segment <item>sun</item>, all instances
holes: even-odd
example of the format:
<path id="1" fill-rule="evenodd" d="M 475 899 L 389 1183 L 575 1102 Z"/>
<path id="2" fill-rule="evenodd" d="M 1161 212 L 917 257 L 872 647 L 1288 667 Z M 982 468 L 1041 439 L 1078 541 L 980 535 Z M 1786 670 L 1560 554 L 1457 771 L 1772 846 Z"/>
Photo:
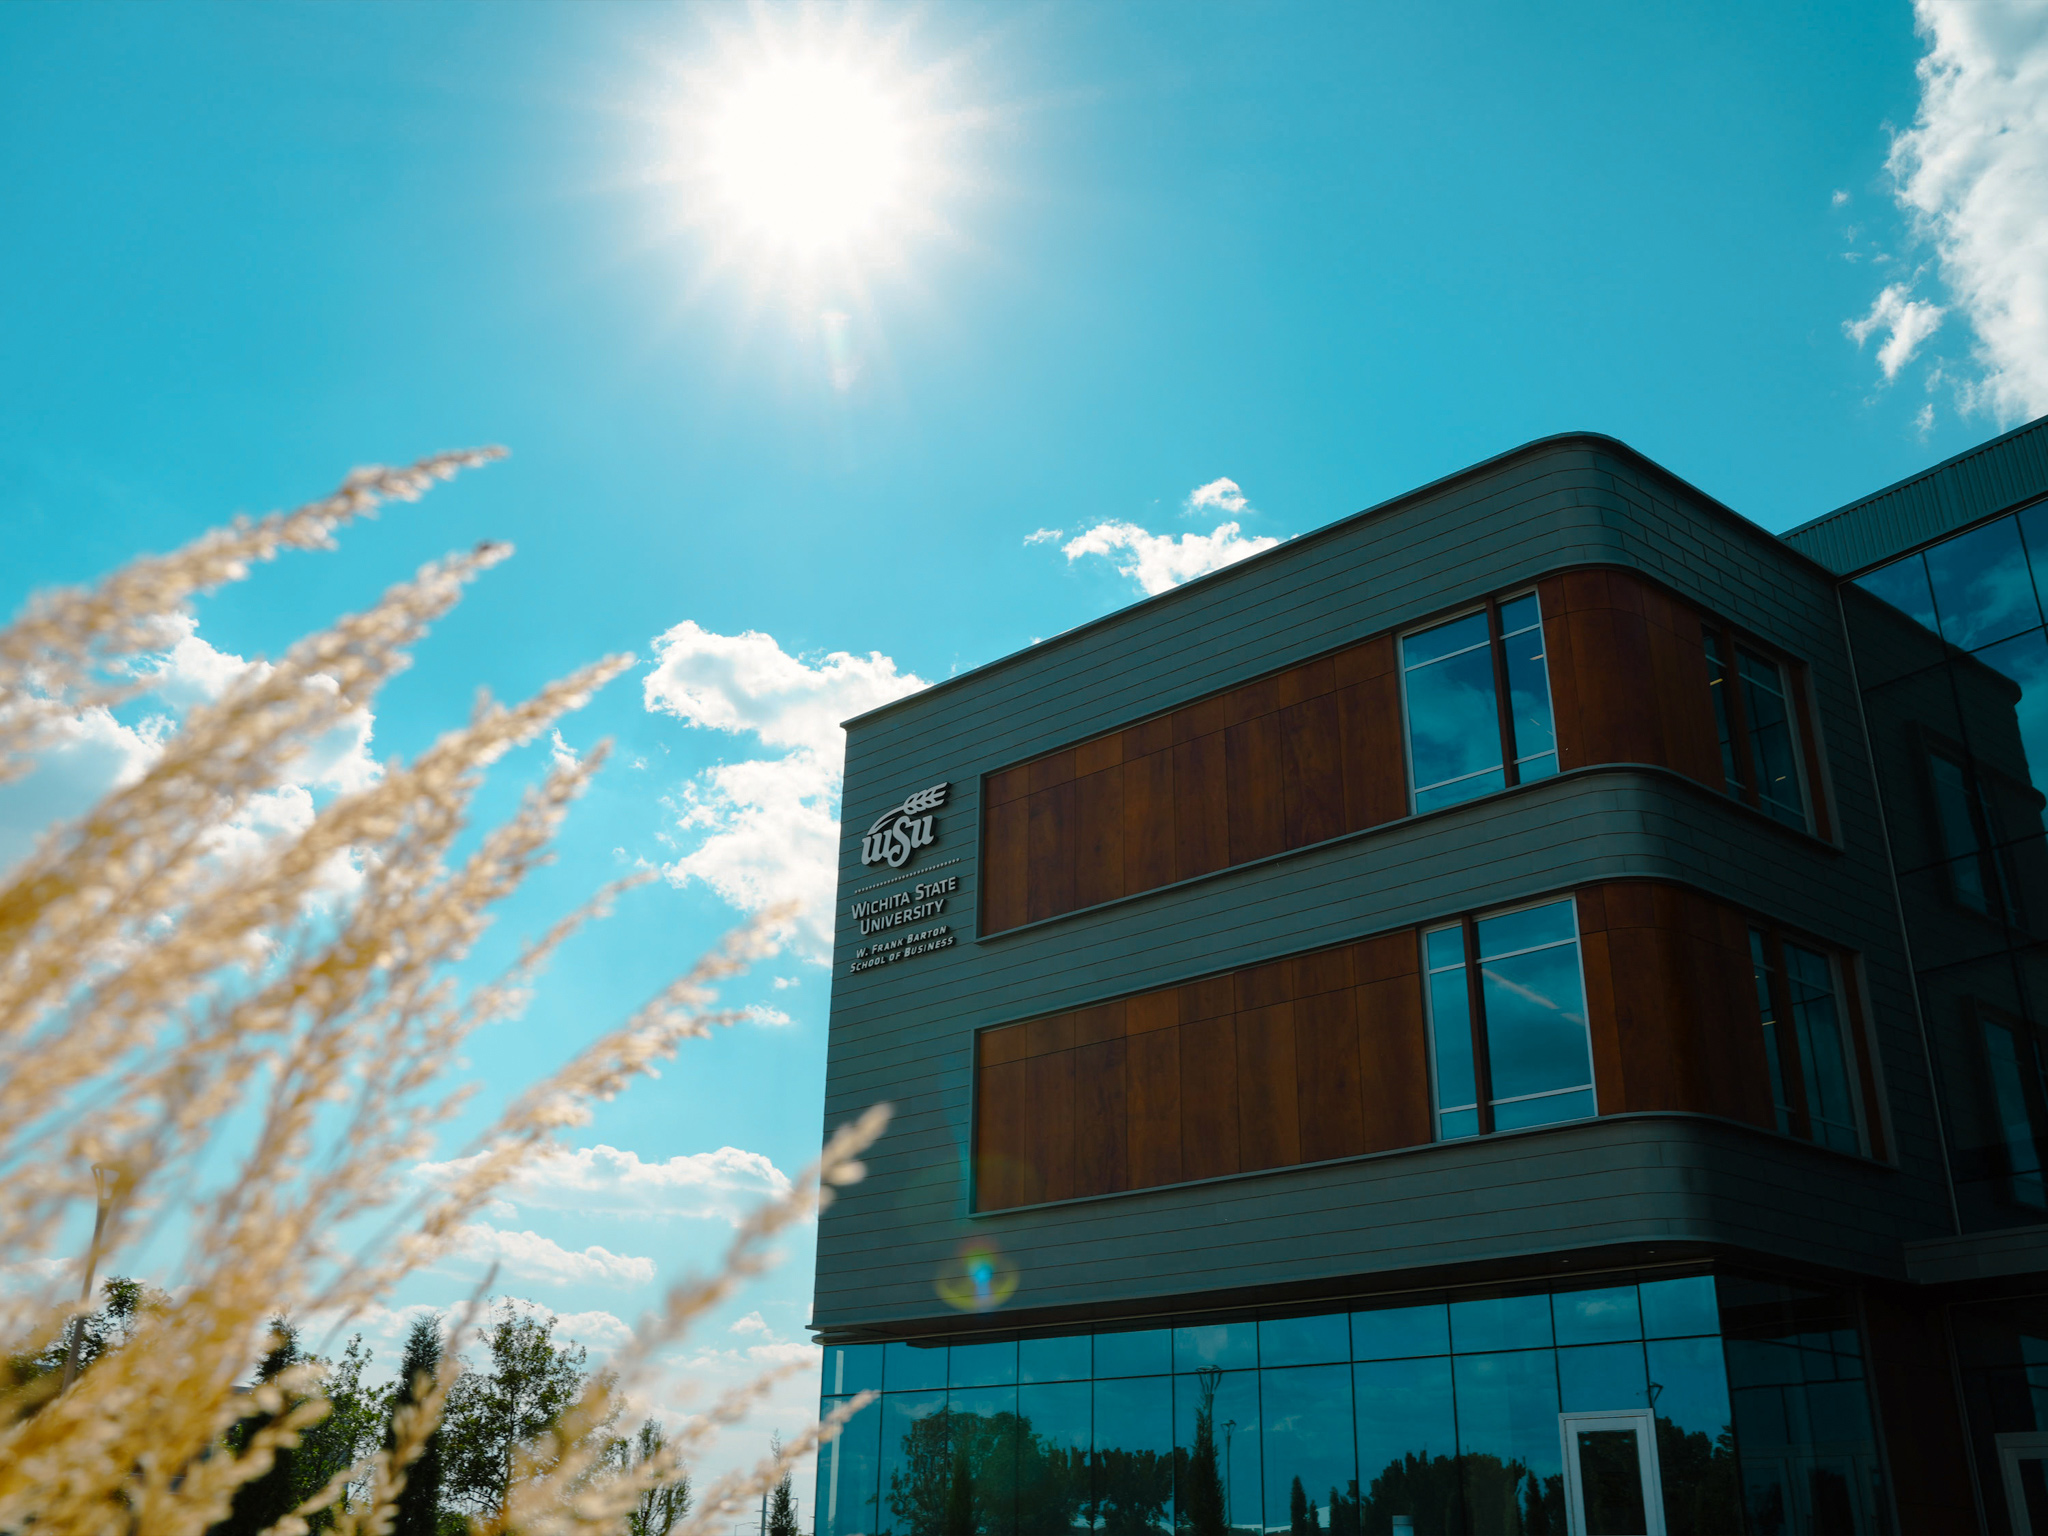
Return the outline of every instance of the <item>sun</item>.
<path id="1" fill-rule="evenodd" d="M 711 195 L 745 242 L 800 259 L 855 252 L 899 233 L 914 186 L 914 151 L 905 100 L 872 71 L 841 58 L 799 57 L 767 61 L 737 81 L 711 109 L 705 143 L 705 167 Z"/>

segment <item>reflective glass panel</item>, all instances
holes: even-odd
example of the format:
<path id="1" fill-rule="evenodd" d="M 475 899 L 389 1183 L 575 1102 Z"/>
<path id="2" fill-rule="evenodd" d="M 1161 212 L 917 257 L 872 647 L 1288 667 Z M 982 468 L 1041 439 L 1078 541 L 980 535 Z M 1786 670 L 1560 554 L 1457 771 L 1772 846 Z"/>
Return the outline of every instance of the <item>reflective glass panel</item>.
<path id="1" fill-rule="evenodd" d="M 1019 1427 L 1017 1449 L 1016 1526 L 1020 1536 L 1044 1536 L 1071 1531 L 1080 1522 L 1089 1499 L 1089 1454 L 1091 1442 L 1091 1386 L 1085 1380 L 1052 1384 L 1023 1386 L 1018 1389 Z"/>
<path id="2" fill-rule="evenodd" d="M 1564 1529 L 1563 1469 L 1558 1424 L 1559 1403 L 1553 1351 L 1545 1349 L 1496 1354 L 1454 1355 L 1453 1360 L 1463 1490 L 1474 1528 L 1514 1533 Z"/>
<path id="3" fill-rule="evenodd" d="M 1012 1341 L 955 1345 L 950 1347 L 949 1382 L 955 1387 L 1008 1385 L 1017 1381 L 1017 1341 Z"/>
<path id="4" fill-rule="evenodd" d="M 1175 1377 L 1175 1445 L 1183 1464 L 1183 1479 L 1175 1494 L 1189 1525 L 1202 1529 L 1204 1502 L 1213 1499 L 1227 1526 L 1258 1529 L 1262 1505 L 1258 1371 L 1236 1371 L 1223 1374 L 1203 1425 L 1206 1396 L 1199 1377 Z"/>
<path id="5" fill-rule="evenodd" d="M 1016 1386 L 952 1389 L 948 1398 L 950 1449 L 956 1461 L 964 1448 L 977 1532 L 990 1536 L 1005 1536 L 1014 1529 L 1019 1424 Z"/>
<path id="6" fill-rule="evenodd" d="M 1388 1532 L 1396 1515 L 1410 1518 L 1417 1536 L 1456 1536 L 1462 1529 L 1450 1359 L 1438 1358 L 1368 1362 L 1353 1367 L 1362 1531 Z"/>
<path id="7" fill-rule="evenodd" d="M 1560 1292 L 1551 1297 L 1557 1343 L 1571 1345 L 1621 1341 L 1639 1338 L 1642 1332 L 1636 1286 L 1627 1286 Z"/>
<path id="8" fill-rule="evenodd" d="M 890 1393 L 881 1400 L 881 1507 L 876 1531 L 891 1536 L 921 1536 L 940 1528 L 951 1486 L 952 1461 L 945 1391 Z"/>
<path id="9" fill-rule="evenodd" d="M 1586 1536 L 1637 1536 L 1648 1529 L 1645 1493 L 1641 1476 L 1641 1456 L 1635 1430 L 1581 1430 L 1574 1435 Z"/>
<path id="10" fill-rule="evenodd" d="M 1566 1412 L 1596 1412 L 1618 1410 L 1640 1410 L 1648 1406 L 1646 1366 L 1643 1345 L 1637 1342 L 1561 1348 L 1556 1352 L 1562 1410 Z"/>
<path id="11" fill-rule="evenodd" d="M 1743 792 L 1743 775 L 1736 748 L 1733 707 L 1730 699 L 1731 677 L 1721 638 L 1718 633 L 1708 629 L 1703 635 L 1712 703 L 1716 721 L 1726 792 L 1739 797 Z"/>
<path id="12" fill-rule="evenodd" d="M 1831 966 L 1825 957 L 1795 945 L 1784 945 L 1792 1005 L 1814 1139 L 1838 1150 L 1853 1152 L 1860 1150 L 1846 1045 L 1838 1012 Z"/>
<path id="13" fill-rule="evenodd" d="M 1804 829 L 1807 824 L 1797 764 L 1796 739 L 1787 686 L 1780 666 L 1745 650 L 1739 656 L 1753 775 L 1763 809 L 1781 822 Z"/>
<path id="14" fill-rule="evenodd" d="M 1261 1321 L 1259 1325 L 1260 1363 L 1265 1366 L 1301 1365 L 1345 1361 L 1351 1359 L 1349 1331 L 1345 1314 L 1338 1314 Z"/>
<path id="15" fill-rule="evenodd" d="M 1669 1536 L 1700 1536 L 1741 1529 L 1732 1422 L 1719 1337 L 1651 1341 L 1646 1347 L 1658 1440 L 1658 1456 Z"/>
<path id="16" fill-rule="evenodd" d="M 1401 640 L 1412 780 L 1417 812 L 1452 804 L 1504 788 L 1500 724 L 1486 615 L 1481 611 Z"/>
<path id="17" fill-rule="evenodd" d="M 1774 973 L 1768 962 L 1768 954 L 1763 935 L 1756 929 L 1750 934 L 1754 982 L 1764 1038 L 1767 1069 L 1772 1093 L 1777 1129 L 1789 1135 L 1793 1129 L 1791 1094 L 1784 1058 L 1783 1044 L 1776 1016 L 1776 1005 L 1772 983 Z"/>
<path id="18" fill-rule="evenodd" d="M 1120 1533 L 1165 1532 L 1174 1529 L 1174 1440 L 1173 1377 L 1161 1375 L 1094 1382 L 1094 1430 L 1093 1477 L 1088 1508 L 1090 1520 L 1096 1527 Z"/>
<path id="19" fill-rule="evenodd" d="M 1592 1088 L 1495 1103 L 1493 1111 L 1495 1131 L 1511 1131 L 1593 1117 L 1596 1113 L 1595 1098 Z"/>
<path id="20" fill-rule="evenodd" d="M 1450 1325 L 1454 1351 L 1460 1353 L 1547 1347 L 1553 1343 L 1551 1313 L 1548 1295 L 1533 1295 L 1485 1298 L 1454 1302 L 1450 1306 Z"/>
<path id="21" fill-rule="evenodd" d="M 828 1395 L 848 1395 L 867 1390 L 878 1390 L 882 1387 L 883 1345 L 828 1346 L 825 1352 L 823 1381 Z"/>
<path id="22" fill-rule="evenodd" d="M 1487 1047 L 1497 1125 L 1504 1129 L 1502 1101 L 1572 1089 L 1589 1089 L 1592 1076 L 1590 1046 L 1571 901 L 1480 920 L 1478 927 Z M 1541 1124 L 1589 1113 L 1590 1093 L 1556 1105 L 1526 1105 L 1509 1117 L 1515 1125 Z"/>
<path id="23" fill-rule="evenodd" d="M 922 1347 L 894 1340 L 886 1345 L 883 1386 L 889 1392 L 942 1388 L 947 1385 L 947 1347 Z"/>
<path id="24" fill-rule="evenodd" d="M 1931 590 L 1922 556 L 1915 553 L 1857 579 L 1855 584 L 1905 614 L 1930 631 L 1938 631 Z"/>
<path id="25" fill-rule="evenodd" d="M 2038 1209 L 2048 1208 L 2048 1185 L 2044 1185 L 2039 1143 L 2035 1136 L 2029 1102 L 2030 1085 L 2038 1091 L 2039 1075 L 2029 1034 L 2003 1020 L 1986 1015 L 1979 1016 L 1987 1076 L 1990 1084 L 2007 1192 L 2017 1205 Z"/>
<path id="26" fill-rule="evenodd" d="M 882 1404 L 878 1401 L 869 1403 L 845 1424 L 835 1440 L 819 1449 L 814 1505 L 817 1536 L 868 1536 L 877 1530 L 876 1507 Z M 840 1400 L 828 1396 L 821 1403 L 821 1418 L 835 1408 Z"/>
<path id="27" fill-rule="evenodd" d="M 1098 1377 L 1133 1375 L 1168 1374 L 1172 1368 L 1172 1336 L 1170 1330 L 1159 1329 L 1133 1332 L 1099 1333 L 1094 1336 L 1094 1370 Z"/>
<path id="28" fill-rule="evenodd" d="M 1675 1279 L 1643 1282 L 1638 1288 L 1645 1333 L 1650 1339 L 1718 1332 L 1720 1326 L 1713 1277 L 1703 1275 Z"/>
<path id="29" fill-rule="evenodd" d="M 1531 593 L 1501 605 L 1501 618 L 1510 698 L 1512 730 L 1519 778 L 1526 783 L 1558 772 L 1553 716 L 1543 635 L 1536 594 Z"/>
<path id="30" fill-rule="evenodd" d="M 1267 1530 L 1288 1531 L 1356 1529 L 1350 1522 L 1357 1475 L 1352 1409 L 1352 1370 L 1348 1364 L 1262 1370 L 1260 1396 L 1263 1417 L 1264 1521 Z"/>
<path id="31" fill-rule="evenodd" d="M 1088 1334 L 1049 1338 L 1023 1339 L 1019 1347 L 1019 1380 L 1023 1382 L 1042 1382 L 1084 1380 L 1091 1375 L 1091 1339 Z"/>
<path id="32" fill-rule="evenodd" d="M 1228 1369 L 1256 1367 L 1259 1363 L 1257 1324 L 1248 1322 L 1197 1325 L 1176 1328 L 1172 1334 L 1175 1371 L 1188 1372 L 1207 1366 L 1220 1366 Z"/>
<path id="33" fill-rule="evenodd" d="M 1946 540 L 1924 552 L 1943 637 L 1956 645 L 1973 650 L 2042 624 L 2042 620 L 2015 519 L 2008 517 Z"/>
<path id="34" fill-rule="evenodd" d="M 1443 1303 L 1384 1309 L 1352 1313 L 1351 1324 L 1354 1358 L 1362 1360 L 1385 1359 L 1449 1353 L 1450 1345 L 1448 1310 Z"/>
<path id="35" fill-rule="evenodd" d="M 1948 862 L 1951 892 L 1959 903 L 1981 914 L 1990 911 L 1982 843 L 1978 829 L 1978 808 L 1963 765 L 1943 754 L 1929 753 L 1928 763 L 1936 814 L 1936 824 Z"/>
<path id="36" fill-rule="evenodd" d="M 1468 985 L 1462 926 L 1431 931 L 1425 937 L 1425 954 L 1430 970 L 1428 986 L 1439 1137 L 1446 1140 L 1477 1134 L 1478 1124 Z"/>
<path id="37" fill-rule="evenodd" d="M 1971 723 L 1971 745 L 1981 764 L 2037 789 L 2048 783 L 2048 636 L 2037 630 L 1978 651 L 1974 659 L 2021 686 L 2021 695 L 2009 716 L 1984 710 Z M 1989 691 L 1980 686 L 1971 689 L 1973 698 Z M 1969 665 L 1958 661 L 1959 670 Z"/>

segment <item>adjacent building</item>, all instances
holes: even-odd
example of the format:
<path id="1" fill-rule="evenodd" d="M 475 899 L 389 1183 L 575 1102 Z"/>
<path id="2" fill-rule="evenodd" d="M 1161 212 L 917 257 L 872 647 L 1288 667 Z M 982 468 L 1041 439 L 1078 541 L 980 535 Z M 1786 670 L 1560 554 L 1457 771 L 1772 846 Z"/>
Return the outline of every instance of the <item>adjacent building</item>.
<path id="1" fill-rule="evenodd" d="M 1612 439 L 1581 433 L 1538 441 L 849 722 L 826 1124 L 887 1100 L 897 1113 L 870 1169 L 822 1218 L 815 1307 L 826 1409 L 875 1391 L 819 1460 L 819 1536 L 1213 1533 L 2048 1533 L 2048 847 L 2048 418 L 1778 537 Z"/>

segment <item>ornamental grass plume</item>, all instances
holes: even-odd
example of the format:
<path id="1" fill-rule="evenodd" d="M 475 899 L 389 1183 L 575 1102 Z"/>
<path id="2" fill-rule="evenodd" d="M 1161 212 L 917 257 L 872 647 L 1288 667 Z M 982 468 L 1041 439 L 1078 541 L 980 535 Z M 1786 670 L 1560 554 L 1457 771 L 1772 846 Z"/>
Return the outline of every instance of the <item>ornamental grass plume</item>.
<path id="1" fill-rule="evenodd" d="M 515 1016 L 546 957 L 618 892 L 611 886 L 527 947 L 503 976 L 464 988 L 451 976 L 499 905 L 537 864 L 606 750 L 556 764 L 507 822 L 466 839 L 483 770 L 584 702 L 633 658 L 608 656 L 510 706 L 481 697 L 467 722 L 250 854 L 226 835 L 255 798 L 288 782 L 311 745 L 364 711 L 466 584 L 512 552 L 489 543 L 438 562 L 189 711 L 146 770 L 0 874 L 0 1249 L 12 1275 L 55 1274 L 43 1290 L 0 1290 L 0 1531 L 198 1535 L 227 1516 L 234 1496 L 327 1412 L 316 1371 L 301 1366 L 243 1388 L 280 1311 L 350 1318 L 452 1248 L 464 1224 L 568 1128 L 690 1039 L 742 1016 L 717 1007 L 715 986 L 770 950 L 779 910 L 746 924 L 623 1024 L 524 1094 L 460 1157 L 458 1178 L 420 1193 L 403 1175 L 467 1095 L 449 1083 L 461 1045 L 479 1025 Z M 192 599 L 286 550 L 327 548 L 337 527 L 500 455 L 488 448 L 355 472 L 325 500 L 209 533 L 170 555 L 139 559 L 90 589 L 40 595 L 0 637 L 0 781 L 21 775 L 72 721 L 148 691 L 148 653 L 167 644 Z M 684 1280 L 554 1427 L 516 1453 L 512 1487 L 490 1530 L 543 1532 L 625 1531 L 644 1491 L 673 1481 L 718 1426 L 740 1417 L 774 1377 L 727 1395 L 648 1456 L 624 1466 L 594 1431 L 655 1373 L 655 1353 L 767 1264 L 774 1237 L 862 1172 L 858 1159 L 886 1119 L 879 1108 L 836 1133 L 813 1168 L 745 1219 L 717 1272 Z M 164 1301 L 66 1385 L 46 1362 L 84 1307 L 60 1242 L 93 1195 L 95 1169 L 118 1184 L 94 1257 L 101 1266 L 149 1236 L 176 1249 Z M 437 1424 L 457 1367 L 453 1340 L 443 1370 L 396 1413 L 389 1443 L 269 1529 L 295 1536 L 316 1513 L 345 1536 L 388 1533 L 407 1469 Z M 840 1423 L 842 1413 L 756 1467 L 701 1488 L 677 1536 L 718 1527 Z M 369 1229 L 381 1235 L 352 1247 L 339 1234 Z"/>

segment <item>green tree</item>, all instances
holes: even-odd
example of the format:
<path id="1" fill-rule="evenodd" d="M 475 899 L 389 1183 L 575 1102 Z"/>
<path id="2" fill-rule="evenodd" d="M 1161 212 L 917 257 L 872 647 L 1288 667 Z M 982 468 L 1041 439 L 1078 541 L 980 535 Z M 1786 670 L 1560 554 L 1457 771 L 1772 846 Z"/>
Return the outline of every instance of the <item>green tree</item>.
<path id="1" fill-rule="evenodd" d="M 268 1471 L 236 1488 L 227 1517 L 210 1528 L 209 1536 L 256 1536 L 283 1518 L 298 1503 L 297 1486 L 300 1480 L 297 1449 L 278 1445 Z M 287 1369 L 306 1362 L 295 1325 L 281 1314 L 270 1321 L 270 1347 L 257 1367 L 256 1386 L 273 1381 Z M 256 1433 L 273 1419 L 267 1414 L 245 1416 L 231 1427 L 226 1437 L 228 1448 L 239 1458 Z"/>
<path id="2" fill-rule="evenodd" d="M 642 1492 L 634 1510 L 628 1514 L 629 1536 L 665 1536 L 688 1513 L 693 1497 L 688 1473 L 680 1473 L 674 1480 L 654 1484 Z M 650 1418 L 641 1422 L 635 1437 L 613 1441 L 610 1460 L 619 1473 L 630 1474 L 663 1454 L 668 1443 L 661 1421 Z"/>
<path id="3" fill-rule="evenodd" d="M 968 1445 L 964 1437 L 957 1437 L 955 1443 L 941 1536 L 976 1536 L 973 1488 L 974 1480 Z"/>
<path id="4" fill-rule="evenodd" d="M 488 1370 L 465 1371 L 450 1390 L 442 1427 L 443 1499 L 471 1513 L 488 1517 L 500 1514 L 518 1469 L 517 1454 L 522 1446 L 538 1454 L 537 1442 L 582 1392 L 587 1378 L 584 1347 L 555 1343 L 553 1319 L 523 1315 L 511 1302 L 502 1303 L 484 1340 L 491 1356 Z"/>
<path id="5" fill-rule="evenodd" d="M 1185 1486 L 1182 1495 L 1182 1515 L 1192 1536 L 1222 1536 L 1226 1529 L 1224 1494 L 1213 1430 L 1213 1406 L 1206 1401 L 1196 1412 L 1194 1447 L 1187 1459 Z"/>
<path id="6" fill-rule="evenodd" d="M 800 1536 L 793 1491 L 791 1474 L 786 1470 L 770 1495 L 767 1517 L 767 1536 Z M 781 1456 L 779 1437 L 772 1442 L 775 1455 Z"/>
<path id="7" fill-rule="evenodd" d="M 436 1426 L 405 1473 L 405 1483 L 397 1499 L 391 1536 L 437 1536 L 441 1506 L 443 1478 L 443 1428 Z M 440 1373 L 443 1348 L 438 1317 L 418 1317 L 409 1331 L 393 1389 L 383 1439 L 386 1450 L 396 1446 L 395 1414 L 399 1408 L 420 1402 Z"/>
<path id="8" fill-rule="evenodd" d="M 1175 1459 L 1171 1453 L 1106 1448 L 1092 1455 L 1092 1492 L 1086 1508 L 1089 1524 L 1098 1524 L 1111 1536 L 1147 1536 L 1164 1526 L 1174 1487 Z M 1064 1529 L 1056 1524 L 1042 1528 Z"/>
<path id="9" fill-rule="evenodd" d="M 1321 1523 L 1315 1502 L 1308 1498 L 1302 1481 L 1298 1475 L 1293 1478 L 1290 1493 L 1290 1536 L 1305 1536 L 1321 1530 Z M 1333 1512 L 1335 1501 L 1333 1491 Z"/>
<path id="10" fill-rule="evenodd" d="M 360 1335 L 351 1336 L 338 1363 L 320 1362 L 326 1369 L 319 1391 L 329 1404 L 326 1416 L 303 1432 L 300 1445 L 293 1454 L 292 1490 L 295 1504 L 321 1491 L 335 1475 L 357 1463 L 376 1446 L 385 1421 L 391 1387 L 364 1387 L 362 1377 L 372 1358 Z M 334 1524 L 338 1508 L 348 1508 L 357 1490 L 350 1489 L 340 1501 L 307 1517 L 312 1531 L 324 1531 Z"/>

